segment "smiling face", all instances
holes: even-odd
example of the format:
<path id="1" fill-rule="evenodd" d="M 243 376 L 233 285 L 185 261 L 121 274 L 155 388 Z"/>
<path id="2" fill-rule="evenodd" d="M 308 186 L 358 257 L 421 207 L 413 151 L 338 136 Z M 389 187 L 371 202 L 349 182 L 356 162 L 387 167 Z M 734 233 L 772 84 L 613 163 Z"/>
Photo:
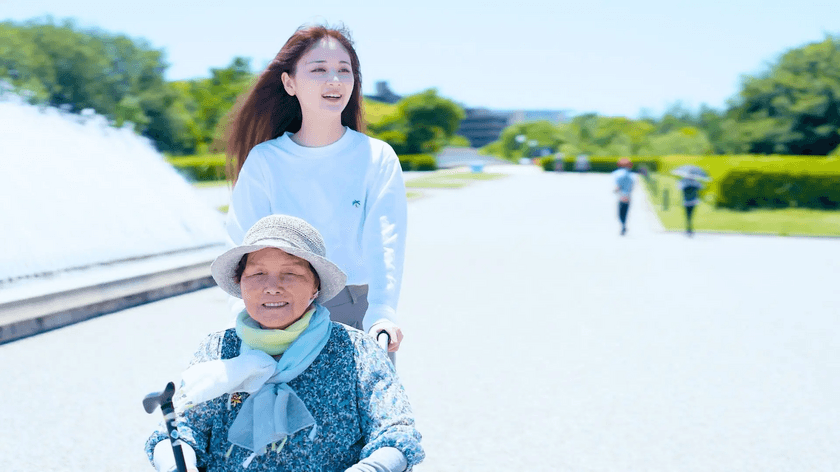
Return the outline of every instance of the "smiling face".
<path id="1" fill-rule="evenodd" d="M 340 115 L 349 101 L 354 87 L 354 79 L 350 55 L 338 41 L 331 37 L 325 37 L 318 42 L 298 60 L 293 77 L 284 71 L 282 78 L 285 90 L 289 95 L 296 96 L 300 104 L 303 115 L 315 118 L 325 114 Z"/>
<path id="2" fill-rule="evenodd" d="M 310 300 L 315 297 L 318 289 L 315 275 L 307 261 L 276 248 L 265 248 L 248 254 L 246 264 L 240 282 L 241 293 L 248 315 L 266 329 L 284 329 L 300 319 L 310 306 Z"/>

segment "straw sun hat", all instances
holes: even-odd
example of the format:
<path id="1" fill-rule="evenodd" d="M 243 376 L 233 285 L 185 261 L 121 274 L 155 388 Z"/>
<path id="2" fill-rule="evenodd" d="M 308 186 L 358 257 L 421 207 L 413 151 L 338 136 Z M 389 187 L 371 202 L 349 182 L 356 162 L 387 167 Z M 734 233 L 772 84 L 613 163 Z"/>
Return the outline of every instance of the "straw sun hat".
<path id="1" fill-rule="evenodd" d="M 242 297 L 239 283 L 235 280 L 237 266 L 244 255 L 266 248 L 277 248 L 309 262 L 315 270 L 320 280 L 320 292 L 315 301 L 322 304 L 336 296 L 344 287 L 346 282 L 346 275 L 340 268 L 326 258 L 325 245 L 319 232 L 303 219 L 285 215 L 270 215 L 259 220 L 248 230 L 241 245 L 229 250 L 215 259 L 211 266 L 211 273 L 218 286 L 231 295 L 240 298 Z"/>

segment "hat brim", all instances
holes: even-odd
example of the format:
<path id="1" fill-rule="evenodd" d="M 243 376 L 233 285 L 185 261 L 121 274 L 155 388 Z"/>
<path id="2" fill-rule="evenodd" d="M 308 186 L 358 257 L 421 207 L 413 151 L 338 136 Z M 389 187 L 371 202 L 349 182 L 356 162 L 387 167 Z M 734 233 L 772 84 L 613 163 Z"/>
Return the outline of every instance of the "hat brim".
<path id="1" fill-rule="evenodd" d="M 320 280 L 319 296 L 314 300 L 321 304 L 333 298 L 346 286 L 346 274 L 336 265 L 327 259 L 311 252 L 291 246 L 285 241 L 279 240 L 261 240 L 261 244 L 238 246 L 229 250 L 216 258 L 211 265 L 211 273 L 218 286 L 232 296 L 242 298 L 240 284 L 236 282 L 235 278 L 237 266 L 244 255 L 266 248 L 276 248 L 307 261 L 313 266 Z"/>

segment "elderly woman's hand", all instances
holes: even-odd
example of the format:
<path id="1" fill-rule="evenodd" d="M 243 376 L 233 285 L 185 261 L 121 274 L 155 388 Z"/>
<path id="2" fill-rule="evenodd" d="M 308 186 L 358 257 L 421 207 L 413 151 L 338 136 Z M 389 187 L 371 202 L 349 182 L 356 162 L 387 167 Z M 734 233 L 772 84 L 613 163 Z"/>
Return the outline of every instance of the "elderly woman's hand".
<path id="1" fill-rule="evenodd" d="M 397 352 L 403 338 L 402 330 L 394 323 L 386 319 L 376 322 L 370 329 L 369 334 L 375 338 L 376 338 L 379 333 L 384 331 L 387 332 L 390 337 L 390 342 L 388 346 L 388 352 Z"/>

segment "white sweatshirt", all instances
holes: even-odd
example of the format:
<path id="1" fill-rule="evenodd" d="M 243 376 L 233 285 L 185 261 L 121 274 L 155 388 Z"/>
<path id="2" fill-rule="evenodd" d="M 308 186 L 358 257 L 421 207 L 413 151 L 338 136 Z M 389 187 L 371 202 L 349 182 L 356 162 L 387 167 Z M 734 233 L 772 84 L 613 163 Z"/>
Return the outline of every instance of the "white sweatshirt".
<path id="1" fill-rule="evenodd" d="M 292 142 L 289 133 L 255 146 L 248 155 L 233 190 L 227 220 L 227 231 L 234 244 L 241 244 L 247 230 L 262 217 L 272 214 L 285 214 L 302 218 L 315 227 L 324 239 L 328 258 L 346 272 L 348 285 L 369 285 L 368 299 L 369 307 L 362 324 L 366 333 L 375 322 L 386 319 L 396 322 L 396 311 L 403 269 L 407 216 L 407 205 L 401 168 L 396 154 L 388 144 L 345 127 L 345 134 L 337 142 L 321 147 L 305 147 Z"/>

